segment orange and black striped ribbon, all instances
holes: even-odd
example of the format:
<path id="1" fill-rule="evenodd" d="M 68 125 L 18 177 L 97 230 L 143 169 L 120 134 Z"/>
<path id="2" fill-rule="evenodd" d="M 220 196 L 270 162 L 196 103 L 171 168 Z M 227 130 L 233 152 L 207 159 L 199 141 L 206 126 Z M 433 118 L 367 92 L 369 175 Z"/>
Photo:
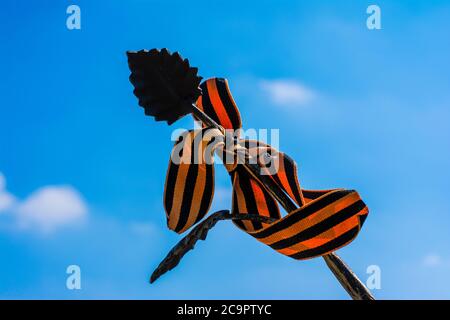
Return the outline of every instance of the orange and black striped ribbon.
<path id="1" fill-rule="evenodd" d="M 333 190 L 316 199 L 311 201 L 304 206 L 288 214 L 284 217 L 265 227 L 263 226 L 256 230 L 244 230 L 249 234 L 280 253 L 295 259 L 307 259 L 327 254 L 348 244 L 356 237 L 361 228 L 368 213 L 368 209 L 356 191 L 350 190 Z M 239 190 L 239 186 L 235 185 L 234 189 Z"/>
<path id="2" fill-rule="evenodd" d="M 200 86 L 202 93 L 199 97 L 196 103 L 199 109 L 200 109 L 224 128 L 231 130 L 236 130 L 241 128 L 242 126 L 240 114 L 238 109 L 231 94 L 227 80 L 222 78 L 212 78 L 203 82 Z"/>
<path id="3" fill-rule="evenodd" d="M 198 130 L 192 130 L 184 133 L 175 144 L 171 156 L 167 173 L 164 194 L 164 205 L 166 213 L 168 227 L 178 233 L 182 233 L 203 218 L 209 210 L 212 201 L 214 190 L 214 170 L 212 154 L 214 149 L 212 147 L 208 153 L 204 152 L 214 143 L 214 136 L 210 134 L 216 131 L 208 129 L 202 129 Z M 208 130 L 209 135 L 205 135 Z"/>
<path id="4" fill-rule="evenodd" d="M 277 219 L 271 224 L 251 221 L 233 221 L 239 228 L 278 252 L 295 259 L 306 259 L 328 254 L 351 242 L 358 234 L 368 214 L 368 209 L 356 191 L 340 189 L 324 190 L 309 190 L 301 189 L 297 174 L 297 165 L 290 157 L 267 144 L 252 140 L 238 140 L 240 146 L 245 147 L 261 168 L 299 207 L 282 218 L 277 202 L 256 179 L 241 166 L 226 164 L 232 178 L 233 188 L 232 212 L 243 214 L 255 214 Z M 207 129 L 189 131 L 175 146 L 172 156 L 181 143 L 183 158 L 192 162 L 184 164 L 169 163 L 164 198 L 169 228 L 179 233 L 183 232 L 202 219 L 210 207 L 214 189 L 214 172 L 212 164 L 197 164 L 192 161 L 196 157 L 211 156 L 212 148 L 207 148 L 212 143 L 214 134 L 196 140 L 197 135 L 205 134 Z M 207 114 L 227 129 L 239 129 L 241 125 L 239 112 L 230 94 L 226 80 L 215 78 L 202 83 L 202 94 L 197 103 Z M 197 152 L 191 152 L 197 144 L 201 145 Z"/>

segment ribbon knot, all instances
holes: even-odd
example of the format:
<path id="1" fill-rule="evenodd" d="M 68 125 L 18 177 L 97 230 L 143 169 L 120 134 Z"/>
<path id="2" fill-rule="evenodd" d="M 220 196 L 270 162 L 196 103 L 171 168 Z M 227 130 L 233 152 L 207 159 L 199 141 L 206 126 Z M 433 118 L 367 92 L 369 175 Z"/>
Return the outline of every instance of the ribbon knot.
<path id="1" fill-rule="evenodd" d="M 368 209 L 356 191 L 341 189 L 319 190 L 307 190 L 301 188 L 297 174 L 297 165 L 289 156 L 264 143 L 254 140 L 241 139 L 235 132 L 241 128 L 241 120 L 239 112 L 230 92 L 227 81 L 219 78 L 211 78 L 201 84 L 202 94 L 197 101 L 198 107 L 225 129 L 225 135 L 219 130 L 206 127 L 185 132 L 175 144 L 171 156 L 165 184 L 164 203 L 169 228 L 179 233 L 184 232 L 202 219 L 210 208 L 214 192 L 214 151 L 220 157 L 230 175 L 232 183 L 232 213 L 253 214 L 274 218 L 274 223 L 241 220 L 232 222 L 240 229 L 280 253 L 295 259 L 307 259 L 327 254 L 351 242 L 359 232 L 368 214 Z M 269 177 L 300 207 L 282 217 L 276 200 L 267 191 L 262 184 L 239 165 L 243 161 L 254 161 L 264 173 Z"/>

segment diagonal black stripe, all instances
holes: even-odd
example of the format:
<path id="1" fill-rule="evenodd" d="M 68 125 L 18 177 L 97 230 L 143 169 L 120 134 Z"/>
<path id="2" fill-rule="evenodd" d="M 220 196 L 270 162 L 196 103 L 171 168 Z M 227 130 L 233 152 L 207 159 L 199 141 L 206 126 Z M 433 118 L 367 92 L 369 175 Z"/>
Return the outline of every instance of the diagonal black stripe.
<path id="1" fill-rule="evenodd" d="M 195 223 L 196 223 L 202 219 L 206 214 L 209 208 L 214 191 L 214 167 L 213 165 L 205 164 L 206 168 L 206 172 L 205 183 L 204 191 L 202 197 L 198 215 L 196 220 Z"/>
<path id="2" fill-rule="evenodd" d="M 189 166 L 186 178 L 184 182 L 183 190 L 184 190 L 182 197 L 183 197 L 181 206 L 180 211 L 180 215 L 175 231 L 178 232 L 182 230 L 185 226 L 187 222 L 190 212 L 192 202 L 194 194 L 195 185 L 197 182 L 199 165 L 194 163 L 196 155 L 197 154 L 193 151 L 198 149 L 194 145 L 196 140 L 193 136 L 191 151 L 191 162 Z"/>
<path id="3" fill-rule="evenodd" d="M 362 210 L 365 206 L 364 202 L 360 200 L 351 205 L 337 212 L 331 216 L 324 220 L 314 225 L 303 231 L 298 233 L 291 237 L 281 240 L 270 245 L 273 249 L 278 250 L 282 249 L 287 248 L 296 244 L 310 239 L 330 229 L 353 216 Z"/>
<path id="4" fill-rule="evenodd" d="M 175 185 L 178 172 L 179 165 L 172 162 L 172 155 L 171 153 L 171 158 L 169 163 L 169 167 L 167 173 L 166 184 L 164 196 L 164 201 L 165 207 L 167 214 L 169 214 L 172 208 L 173 204 Z M 182 143 L 182 139 L 181 136 L 175 144 L 174 148 L 178 143 Z M 180 157 L 182 157 L 184 148 L 182 148 L 180 152 Z"/>
<path id="5" fill-rule="evenodd" d="M 304 259 L 311 258 L 322 255 L 326 253 L 337 249 L 341 247 L 353 239 L 358 234 L 359 228 L 355 227 L 338 237 L 332 240 L 321 246 L 311 249 L 305 250 L 295 254 L 289 255 L 289 257 L 296 259 Z"/>
<path id="6" fill-rule="evenodd" d="M 244 196 L 245 201 L 248 213 L 251 214 L 259 214 L 254 193 L 251 186 L 250 179 L 248 172 L 244 171 L 242 166 L 238 166 L 238 170 L 240 187 Z M 262 228 L 261 222 L 256 221 L 252 221 L 253 226 L 255 231 Z"/>
<path id="7" fill-rule="evenodd" d="M 168 170 L 167 174 L 167 178 L 165 192 L 164 196 L 165 206 L 167 214 L 169 214 L 172 208 L 174 195 L 175 186 L 178 169 L 179 166 L 170 161 Z"/>
<path id="8" fill-rule="evenodd" d="M 207 87 L 207 83 L 206 81 L 201 84 L 202 94 L 202 99 L 203 111 L 210 117 L 215 121 L 220 124 L 220 121 L 212 105 Z"/>
<path id="9" fill-rule="evenodd" d="M 276 202 L 272 196 L 270 195 L 261 187 L 262 192 L 269 212 L 269 216 L 273 218 L 278 219 L 280 218 L 280 214 L 278 206 Z"/>
<path id="10" fill-rule="evenodd" d="M 241 123 L 239 113 L 232 101 L 232 99 L 229 95 L 225 81 L 225 79 L 221 78 L 215 78 L 216 85 L 219 96 L 221 101 L 229 117 L 233 127 L 233 129 L 238 129 L 241 127 Z"/>
<path id="11" fill-rule="evenodd" d="M 275 174 L 273 175 L 269 175 L 276 183 L 277 185 L 285 191 L 286 191 L 283 185 L 281 180 L 278 175 L 279 174 Z"/>
<path id="12" fill-rule="evenodd" d="M 206 154 L 206 148 L 210 146 L 214 141 L 214 137 L 207 143 L 207 147 L 203 150 L 202 154 L 202 158 L 201 160 L 204 164 L 206 168 L 205 177 L 205 184 L 198 215 L 195 222 L 196 223 L 202 219 L 206 214 L 211 204 L 212 199 L 214 194 L 214 163 L 212 162 L 207 163 L 207 161 L 214 160 L 208 157 L 213 157 L 213 154 Z M 202 130 L 202 137 L 210 129 L 206 128 Z M 202 144 L 202 141 L 199 142 Z"/>
<path id="13" fill-rule="evenodd" d="M 300 191 L 297 184 L 296 177 L 297 176 L 296 167 L 294 162 L 290 157 L 285 154 L 284 155 L 284 165 L 288 182 L 294 194 L 295 198 L 300 205 L 301 206 L 305 205 L 302 201 L 300 194 Z"/>
<path id="14" fill-rule="evenodd" d="M 315 199 L 325 194 L 328 191 L 320 191 L 304 190 L 303 188 L 302 192 L 304 197 L 310 199 Z"/>
<path id="15" fill-rule="evenodd" d="M 363 214 L 365 215 L 360 215 L 358 216 L 359 220 L 360 228 L 362 227 L 368 215 L 369 214 Z"/>
<path id="16" fill-rule="evenodd" d="M 253 235 L 254 237 L 259 239 L 267 237 L 275 233 L 285 229 L 303 219 L 309 216 L 319 210 L 351 193 L 356 191 L 350 190 L 339 190 L 326 195 L 322 198 L 310 204 L 287 216 L 281 221 Z"/>
<path id="17" fill-rule="evenodd" d="M 237 214 L 242 213 L 237 209 L 238 207 L 238 203 L 237 198 L 236 191 L 237 190 L 233 189 L 233 214 Z M 247 229 L 245 226 L 245 225 L 242 220 L 233 220 L 233 223 L 239 227 L 244 230 L 248 230 Z"/>

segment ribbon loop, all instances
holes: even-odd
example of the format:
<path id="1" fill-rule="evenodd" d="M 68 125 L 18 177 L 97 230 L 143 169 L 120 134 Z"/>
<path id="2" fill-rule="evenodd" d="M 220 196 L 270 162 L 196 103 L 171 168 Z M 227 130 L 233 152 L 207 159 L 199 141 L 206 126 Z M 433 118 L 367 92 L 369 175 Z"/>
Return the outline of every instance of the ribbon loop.
<path id="1" fill-rule="evenodd" d="M 214 139 L 221 134 L 218 129 L 205 128 L 203 129 L 188 131 L 182 134 L 174 146 L 172 151 L 166 178 L 164 194 L 164 205 L 166 213 L 168 228 L 178 233 L 182 233 L 201 220 L 206 214 L 210 208 L 214 192 L 214 163 L 213 152 L 218 143 Z"/>

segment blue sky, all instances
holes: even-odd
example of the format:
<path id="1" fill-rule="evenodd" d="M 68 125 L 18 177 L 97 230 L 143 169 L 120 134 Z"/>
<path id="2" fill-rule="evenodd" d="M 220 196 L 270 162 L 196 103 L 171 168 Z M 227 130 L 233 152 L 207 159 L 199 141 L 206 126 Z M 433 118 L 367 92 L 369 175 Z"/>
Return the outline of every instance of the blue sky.
<path id="1" fill-rule="evenodd" d="M 380 299 L 450 298 L 450 208 L 448 193 L 450 185 L 450 77 L 450 41 L 449 32 L 450 6 L 447 1 L 246 1 L 95 1 L 3 1 L 0 9 L 1 61 L 0 96 L 0 298 L 203 298 L 348 299 L 321 259 L 298 262 L 273 252 L 227 222 L 220 223 L 175 269 L 150 286 L 147 281 L 152 271 L 180 237 L 166 229 L 162 198 L 166 168 L 172 144 L 170 137 L 174 128 L 192 128 L 192 121 L 187 118 L 170 127 L 144 116 L 132 93 L 125 51 L 156 47 L 177 50 L 199 68 L 202 77 L 220 76 L 228 78 L 246 128 L 280 128 L 280 148 L 298 162 L 301 186 L 312 189 L 339 187 L 357 189 L 372 211 L 356 241 L 338 252 L 365 282 L 367 266 L 378 265 L 381 270 L 381 289 L 373 292 Z M 224 169 L 217 166 L 215 209 L 229 208 L 231 187 Z M 366 6 L 375 3 L 381 7 L 382 30 L 366 29 Z M 66 267 L 73 264 L 81 266 L 82 290 L 66 289 Z M 66 9 L 71 3 L 81 7 L 81 30 L 66 29 Z"/>

